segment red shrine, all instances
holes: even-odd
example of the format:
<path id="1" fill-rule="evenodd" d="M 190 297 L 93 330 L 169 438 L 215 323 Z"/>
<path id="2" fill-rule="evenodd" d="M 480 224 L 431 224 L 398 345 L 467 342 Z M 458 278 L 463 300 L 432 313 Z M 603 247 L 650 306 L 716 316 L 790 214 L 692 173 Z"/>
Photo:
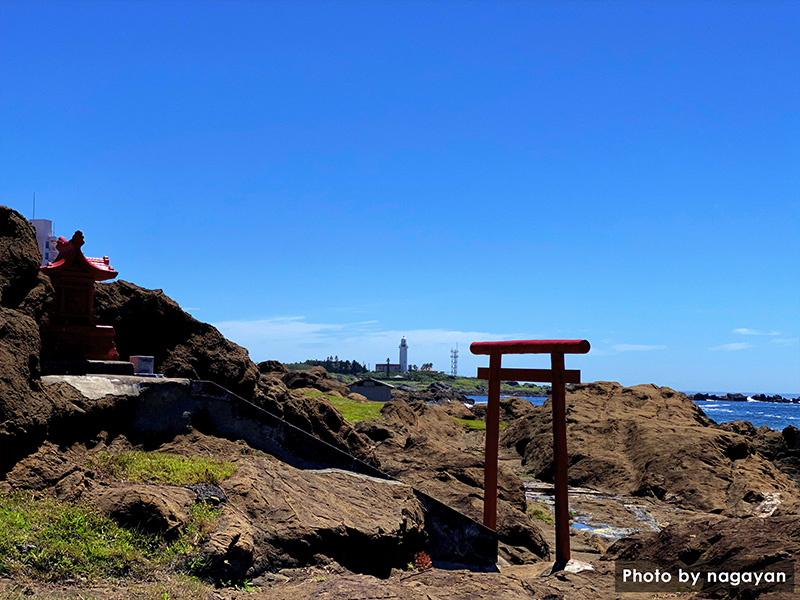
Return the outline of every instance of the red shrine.
<path id="1" fill-rule="evenodd" d="M 94 282 L 112 279 L 119 274 L 110 266 L 108 257 L 98 258 L 85 257 L 81 250 L 84 240 L 82 232 L 77 230 L 69 242 L 61 236 L 56 244 L 58 254 L 55 261 L 39 269 L 49 277 L 55 289 L 56 296 L 49 314 L 49 319 L 43 329 L 42 346 L 43 358 L 61 360 L 83 359 L 106 360 L 119 360 L 119 355 L 113 342 L 114 328 L 110 326 L 94 325 L 93 312 Z"/>

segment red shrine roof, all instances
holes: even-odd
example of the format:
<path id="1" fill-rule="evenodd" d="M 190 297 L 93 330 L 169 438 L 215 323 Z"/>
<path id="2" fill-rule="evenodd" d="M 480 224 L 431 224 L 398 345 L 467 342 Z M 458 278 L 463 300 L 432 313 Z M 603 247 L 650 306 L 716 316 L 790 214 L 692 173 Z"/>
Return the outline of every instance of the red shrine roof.
<path id="1" fill-rule="evenodd" d="M 83 272 L 92 276 L 96 282 L 115 278 L 119 274 L 110 266 L 108 257 L 98 258 L 87 257 L 83 255 L 81 248 L 85 242 L 81 231 L 76 231 L 72 239 L 68 241 L 62 237 L 55 243 L 59 253 L 55 261 L 39 269 L 49 275 L 59 274 L 63 272 Z"/>

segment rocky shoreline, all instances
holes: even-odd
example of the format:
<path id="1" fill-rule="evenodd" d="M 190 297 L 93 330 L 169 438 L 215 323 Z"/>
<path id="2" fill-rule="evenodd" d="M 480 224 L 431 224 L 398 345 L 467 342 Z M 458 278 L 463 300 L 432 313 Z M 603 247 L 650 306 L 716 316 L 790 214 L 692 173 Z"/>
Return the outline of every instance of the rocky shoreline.
<path id="1" fill-rule="evenodd" d="M 756 401 L 760 402 L 783 403 L 800 404 L 800 398 L 785 398 L 779 395 L 775 395 L 757 394 L 749 396 L 739 393 L 728 393 L 724 395 L 720 395 L 701 393 L 695 393 L 688 396 L 695 401 L 718 401 L 737 402 Z"/>

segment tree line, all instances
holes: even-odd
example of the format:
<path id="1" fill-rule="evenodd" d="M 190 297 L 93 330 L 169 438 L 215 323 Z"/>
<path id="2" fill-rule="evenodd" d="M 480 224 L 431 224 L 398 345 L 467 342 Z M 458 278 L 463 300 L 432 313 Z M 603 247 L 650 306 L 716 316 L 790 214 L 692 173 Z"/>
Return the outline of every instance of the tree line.
<path id="1" fill-rule="evenodd" d="M 295 363 L 291 365 L 286 365 L 290 368 L 297 366 L 301 369 L 308 369 L 314 366 L 321 366 L 330 373 L 358 375 L 368 372 L 366 367 L 355 360 L 340 360 L 338 356 L 330 356 L 323 360 L 307 360 L 302 363 Z"/>

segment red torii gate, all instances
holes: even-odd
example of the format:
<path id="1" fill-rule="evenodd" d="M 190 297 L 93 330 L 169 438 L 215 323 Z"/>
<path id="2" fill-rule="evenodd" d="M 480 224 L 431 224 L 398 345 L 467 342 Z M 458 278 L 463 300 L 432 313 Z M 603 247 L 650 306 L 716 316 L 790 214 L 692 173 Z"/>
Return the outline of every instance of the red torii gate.
<path id="1" fill-rule="evenodd" d="M 485 477 L 484 484 L 484 525 L 496 531 L 499 434 L 499 402 L 501 380 L 547 382 L 552 384 L 556 540 L 556 558 L 554 570 L 563 568 L 570 559 L 568 492 L 568 463 L 566 433 L 565 383 L 580 383 L 580 370 L 564 370 L 564 354 L 584 354 L 589 352 L 591 346 L 587 340 L 519 340 L 494 342 L 474 342 L 470 347 L 472 354 L 490 356 L 489 368 L 478 368 L 478 378 L 488 380 L 488 401 L 486 419 Z M 501 368 L 502 354 L 551 354 L 551 369 L 527 369 Z"/>

